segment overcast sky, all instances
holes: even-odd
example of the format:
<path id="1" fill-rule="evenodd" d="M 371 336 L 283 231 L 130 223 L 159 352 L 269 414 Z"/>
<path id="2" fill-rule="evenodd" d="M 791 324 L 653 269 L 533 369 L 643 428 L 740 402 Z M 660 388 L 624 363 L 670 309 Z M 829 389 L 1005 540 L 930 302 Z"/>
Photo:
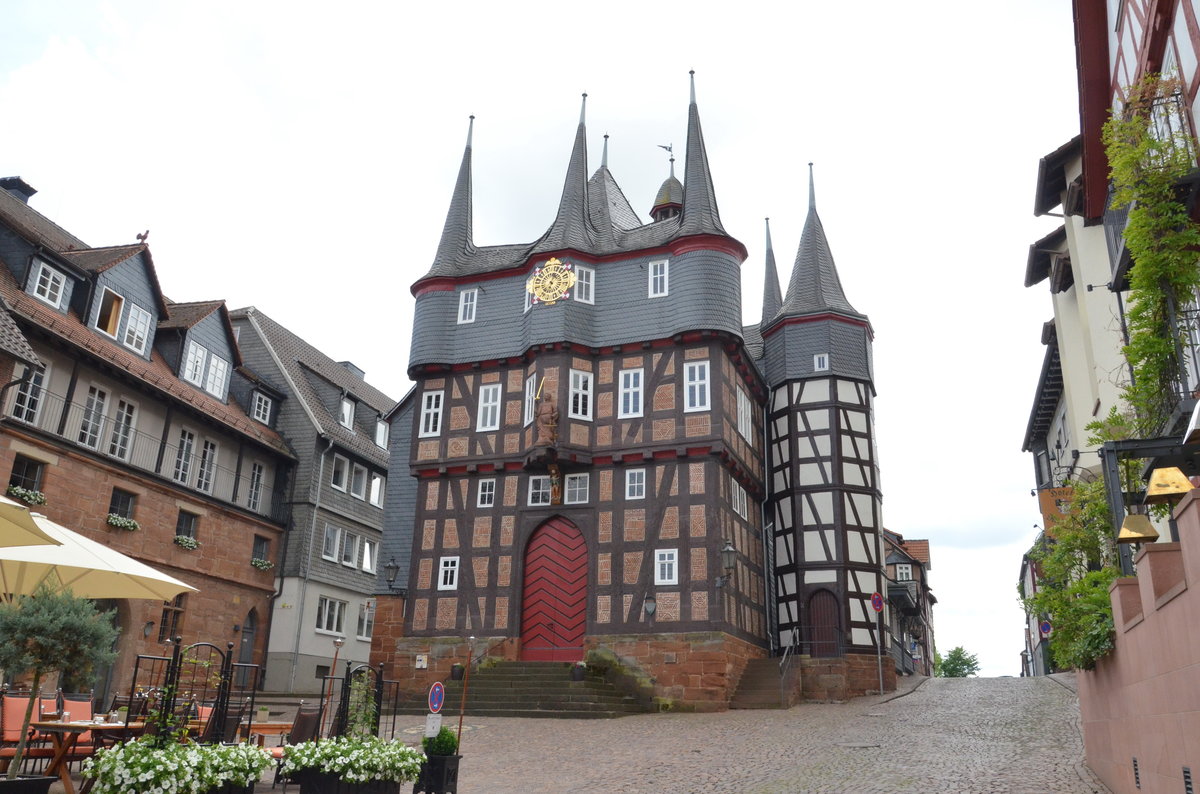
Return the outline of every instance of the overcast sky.
<path id="1" fill-rule="evenodd" d="M 749 251 L 742 278 L 745 322 L 759 321 L 763 278 L 763 218 L 769 216 L 784 290 L 807 208 L 807 161 L 815 162 L 817 202 L 848 299 L 875 327 L 876 415 L 886 526 L 908 537 L 931 539 L 937 646 L 944 652 L 959 644 L 979 655 L 984 675 L 1019 674 L 1023 619 L 1015 599 L 1020 557 L 1036 534 L 1031 461 L 1020 450 L 1042 358 L 1040 326 L 1053 315 L 1047 289 L 1022 287 L 1028 245 L 1054 227 L 1054 219 L 1032 217 L 1037 161 L 1078 132 L 1070 4 L 1028 0 L 978 5 L 954 0 L 711 4 L 557 3 L 56 2 L 8 0 L 0 11 L 0 175 L 20 175 L 39 191 L 31 205 L 93 246 L 125 244 L 146 228 L 163 290 L 175 302 L 224 298 L 231 307 L 256 306 L 336 359 L 352 359 L 374 384 L 398 400 L 411 386 L 406 374 L 413 300 L 408 287 L 431 265 L 472 114 L 477 116 L 474 141 L 475 238 L 478 245 L 532 241 L 552 222 L 585 90 L 591 170 L 599 165 L 603 134 L 610 134 L 609 167 L 643 220 L 668 167 L 660 143 L 685 148 L 689 69 L 696 70 L 697 97 L 722 220 Z"/>

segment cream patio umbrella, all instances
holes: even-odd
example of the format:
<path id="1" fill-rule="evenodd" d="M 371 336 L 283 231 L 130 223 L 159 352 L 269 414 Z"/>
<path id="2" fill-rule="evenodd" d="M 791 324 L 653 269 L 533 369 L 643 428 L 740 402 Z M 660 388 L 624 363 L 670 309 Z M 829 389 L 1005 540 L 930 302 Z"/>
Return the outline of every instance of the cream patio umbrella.
<path id="1" fill-rule="evenodd" d="M 59 545 L 59 542 L 42 530 L 35 522 L 27 506 L 0 495 L 0 547 L 40 545 Z"/>
<path id="2" fill-rule="evenodd" d="M 41 582 L 45 582 L 55 589 L 70 589 L 74 595 L 93 599 L 112 598 L 170 600 L 182 592 L 195 592 L 195 588 L 130 557 L 63 527 L 38 514 L 32 514 L 36 524 L 59 545 L 49 545 L 0 548 L 0 598 L 33 593 Z"/>

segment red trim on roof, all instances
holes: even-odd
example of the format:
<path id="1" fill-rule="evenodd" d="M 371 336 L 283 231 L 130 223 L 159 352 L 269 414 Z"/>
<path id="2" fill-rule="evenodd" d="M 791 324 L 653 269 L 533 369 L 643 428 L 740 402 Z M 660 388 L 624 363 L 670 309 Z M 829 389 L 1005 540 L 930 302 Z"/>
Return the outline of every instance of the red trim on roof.
<path id="1" fill-rule="evenodd" d="M 863 319 L 854 318 L 831 312 L 824 312 L 817 314 L 807 315 L 799 317 L 789 317 L 778 321 L 763 334 L 764 339 L 768 336 L 772 335 L 785 326 L 793 324 L 801 324 L 820 321 L 831 320 L 846 324 L 858 326 L 867 329 L 870 338 L 873 342 L 873 330 L 869 322 Z"/>

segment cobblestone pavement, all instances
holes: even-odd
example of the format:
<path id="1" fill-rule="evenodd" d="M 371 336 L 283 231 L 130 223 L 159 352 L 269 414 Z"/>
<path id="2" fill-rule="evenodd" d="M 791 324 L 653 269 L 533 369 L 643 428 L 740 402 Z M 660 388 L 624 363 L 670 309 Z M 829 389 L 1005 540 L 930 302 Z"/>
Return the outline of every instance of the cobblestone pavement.
<path id="1" fill-rule="evenodd" d="M 459 790 L 464 794 L 521 794 L 579 792 L 751 792 L 758 794 L 897 794 L 910 792 L 1004 794 L 1087 793 L 1108 791 L 1084 766 L 1077 700 L 1067 685 L 1048 678 L 921 679 L 909 694 L 892 698 L 868 697 L 841 704 L 801 704 L 787 711 L 735 711 L 713 714 L 640 715 L 605 721 L 465 717 Z M 421 726 L 414 720 L 407 732 L 420 736 Z M 445 724 L 455 727 L 458 719 L 446 714 Z"/>

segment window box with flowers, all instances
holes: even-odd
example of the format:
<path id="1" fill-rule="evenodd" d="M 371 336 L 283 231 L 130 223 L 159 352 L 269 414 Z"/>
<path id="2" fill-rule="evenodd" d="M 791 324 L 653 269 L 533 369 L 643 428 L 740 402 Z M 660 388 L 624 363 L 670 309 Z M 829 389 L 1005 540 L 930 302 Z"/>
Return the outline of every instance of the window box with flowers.
<path id="1" fill-rule="evenodd" d="M 116 513 L 109 513 L 106 520 L 107 524 L 111 526 L 129 531 L 134 531 L 140 529 L 140 525 L 135 519 L 123 516 Z"/>
<path id="2" fill-rule="evenodd" d="M 175 544 L 189 550 L 195 550 L 201 545 L 199 541 L 191 536 L 181 535 L 175 535 L 174 540 Z"/>
<path id="3" fill-rule="evenodd" d="M 95 756 L 86 760 L 82 776 L 94 779 L 93 794 L 123 794 L 130 791 L 159 792 L 163 794 L 202 794 L 250 792 L 272 760 L 267 751 L 251 743 L 224 745 L 182 744 L 169 737 L 144 737 L 98 750 Z"/>
<path id="4" fill-rule="evenodd" d="M 256 558 L 251 558 L 250 563 L 253 567 L 263 571 L 267 571 L 273 569 L 275 566 L 273 562 L 269 560 L 255 557 Z"/>
<path id="5" fill-rule="evenodd" d="M 6 495 L 12 498 L 17 499 L 31 505 L 46 505 L 46 498 L 43 492 L 33 489 L 29 489 L 15 485 L 9 485 L 6 491 Z"/>

